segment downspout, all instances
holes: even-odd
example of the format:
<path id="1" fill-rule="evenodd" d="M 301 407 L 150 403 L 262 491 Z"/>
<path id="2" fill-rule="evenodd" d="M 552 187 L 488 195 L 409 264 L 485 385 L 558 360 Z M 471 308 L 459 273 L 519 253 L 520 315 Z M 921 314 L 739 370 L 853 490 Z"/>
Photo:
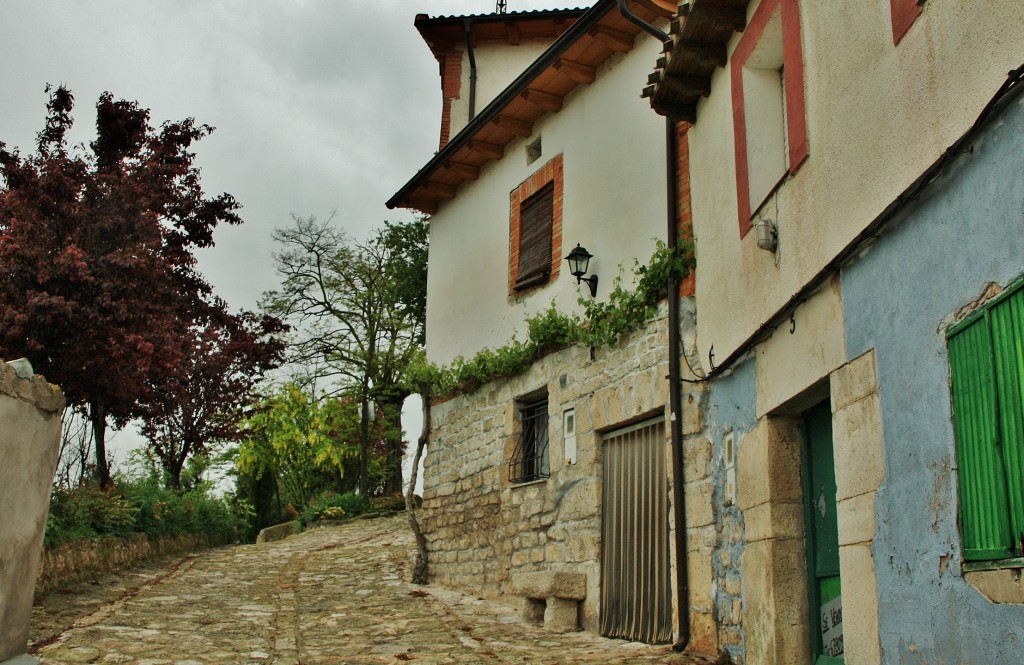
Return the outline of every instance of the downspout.
<path id="1" fill-rule="evenodd" d="M 673 485 L 673 500 L 675 523 L 674 536 L 677 574 L 678 640 L 673 646 L 674 651 L 683 651 L 689 643 L 690 634 L 687 553 L 686 544 L 686 517 L 684 483 L 684 466 L 682 420 L 682 389 L 680 355 L 682 351 L 680 340 L 679 276 L 673 272 L 669 278 L 668 293 L 668 355 L 670 394 L 670 429 L 672 453 Z M 668 116 L 666 120 L 667 206 L 667 244 L 672 251 L 678 250 L 678 200 L 677 195 L 678 147 L 675 122 Z"/>
<path id="2" fill-rule="evenodd" d="M 671 42 L 671 37 L 659 29 L 634 14 L 627 6 L 627 0 L 618 0 L 618 8 L 622 16 L 659 40 L 664 44 Z"/>
<path id="3" fill-rule="evenodd" d="M 682 389 L 680 355 L 681 351 L 680 336 L 679 275 L 672 274 L 669 279 L 668 290 L 668 344 L 670 427 L 672 453 L 674 532 L 674 544 L 676 552 L 676 603 L 678 610 L 678 640 L 673 646 L 674 651 L 684 651 L 690 640 L 690 616 L 687 567 L 683 440 L 682 427 Z M 673 251 L 678 250 L 678 206 L 677 187 L 678 153 L 675 123 L 669 116 L 666 120 L 666 155 L 667 245 Z M 671 37 L 631 12 L 627 5 L 627 0 L 617 0 L 619 12 L 622 16 L 665 44 L 671 43 Z"/>
<path id="4" fill-rule="evenodd" d="M 470 77 L 469 108 L 468 121 L 472 121 L 475 116 L 476 84 L 477 80 L 477 69 L 474 51 L 472 41 L 472 19 L 467 17 L 464 21 L 465 42 L 470 66 Z"/>

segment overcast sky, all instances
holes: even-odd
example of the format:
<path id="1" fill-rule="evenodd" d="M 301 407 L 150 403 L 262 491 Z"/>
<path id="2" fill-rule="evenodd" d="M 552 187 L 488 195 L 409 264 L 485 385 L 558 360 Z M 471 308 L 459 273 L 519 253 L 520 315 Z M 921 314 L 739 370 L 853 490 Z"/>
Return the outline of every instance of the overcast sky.
<path id="1" fill-rule="evenodd" d="M 103 90 L 151 109 L 153 124 L 190 117 L 217 130 L 195 146 L 207 193 L 230 192 L 242 205 L 243 226 L 218 229 L 215 248 L 200 254 L 200 268 L 233 308 L 255 308 L 261 293 L 277 285 L 271 261 L 271 230 L 289 223 L 291 215 L 325 217 L 337 209 L 337 222 L 359 238 L 386 220 L 409 220 L 410 212 L 387 210 L 384 204 L 437 150 L 441 104 L 437 62 L 412 25 L 416 14 L 443 15 L 494 12 L 495 0 L 94 0 L 84 1 L 0 0 L 0 141 L 29 153 L 45 116 L 45 84 L 65 84 L 76 97 L 74 142 L 93 139 L 95 103 Z M 558 7 L 549 1 L 509 0 L 509 11 Z"/>
<path id="2" fill-rule="evenodd" d="M 388 211 L 384 204 L 437 150 L 441 106 L 438 64 L 412 25 L 416 14 L 459 15 L 494 12 L 496 0 L 64 0 L 0 0 L 0 141 L 29 154 L 45 119 L 46 84 L 66 85 L 76 97 L 74 143 L 94 139 L 95 103 L 103 90 L 151 109 L 153 125 L 191 117 L 217 130 L 194 146 L 207 194 L 231 193 L 242 205 L 243 226 L 218 228 L 215 248 L 200 253 L 200 269 L 232 308 L 255 309 L 261 293 L 278 285 L 271 258 L 271 230 L 289 224 L 291 215 L 325 217 L 337 209 L 336 222 L 358 238 L 384 222 L 411 219 L 409 211 Z M 508 0 L 508 12 L 574 6 L 549 0 Z M 138 440 L 127 431 L 119 437 L 121 450 Z"/>

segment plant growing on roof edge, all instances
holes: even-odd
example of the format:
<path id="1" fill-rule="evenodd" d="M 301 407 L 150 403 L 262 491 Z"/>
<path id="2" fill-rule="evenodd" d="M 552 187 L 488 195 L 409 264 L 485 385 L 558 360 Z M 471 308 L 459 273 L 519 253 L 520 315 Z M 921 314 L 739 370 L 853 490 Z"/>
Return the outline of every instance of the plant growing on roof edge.
<path id="1" fill-rule="evenodd" d="M 469 360 L 459 356 L 449 365 L 440 367 L 428 362 L 422 354 L 408 367 L 406 375 L 409 385 L 424 387 L 434 396 L 452 396 L 471 393 L 484 384 L 498 378 L 515 376 L 527 370 L 532 363 L 551 352 L 575 344 L 597 347 L 614 346 L 626 335 L 636 330 L 656 315 L 659 301 L 665 297 L 672 277 L 683 278 L 690 274 L 695 264 L 692 240 L 674 250 L 661 241 L 656 241 L 656 249 L 647 264 L 634 263 L 635 288 L 627 289 L 622 286 L 622 274 L 616 277 L 607 302 L 581 297 L 578 301 L 583 309 L 582 314 L 570 316 L 558 311 L 553 301 L 546 310 L 527 319 L 527 340 L 522 342 L 514 337 L 509 343 L 496 349 L 484 348 Z"/>

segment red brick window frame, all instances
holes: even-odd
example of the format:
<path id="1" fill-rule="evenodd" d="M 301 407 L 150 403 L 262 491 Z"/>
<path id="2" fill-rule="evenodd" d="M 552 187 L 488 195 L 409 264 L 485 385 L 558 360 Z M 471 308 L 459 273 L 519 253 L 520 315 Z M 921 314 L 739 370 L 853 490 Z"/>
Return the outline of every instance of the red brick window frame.
<path id="1" fill-rule="evenodd" d="M 893 39 L 894 45 L 898 45 L 901 40 L 922 12 L 922 6 L 925 0 L 890 0 Z"/>
<path id="2" fill-rule="evenodd" d="M 744 75 L 756 55 L 770 25 L 773 31 L 781 30 L 781 73 L 777 74 L 784 108 L 780 115 L 783 125 L 779 128 L 784 140 L 785 169 L 775 188 L 788 175 L 795 174 L 809 155 L 805 109 L 804 76 L 799 7 L 798 0 L 763 0 L 751 18 L 732 56 L 731 67 L 736 181 L 740 238 L 751 229 L 751 217 L 760 203 L 751 203 L 751 168 L 751 154 L 747 147 L 759 137 L 749 135 L 748 102 L 745 98 Z M 751 108 L 749 118 L 760 119 L 759 115 Z M 764 197 L 769 199 L 774 188 Z"/>
<path id="3" fill-rule="evenodd" d="M 514 190 L 510 193 L 510 229 L 508 294 L 512 297 L 543 286 L 555 280 L 560 272 L 562 245 L 563 160 L 560 153 L 526 179 Z M 531 280 L 528 284 L 516 288 L 519 276 L 524 204 L 530 204 L 529 200 L 549 185 L 551 185 L 551 260 L 550 271 L 544 279 Z"/>

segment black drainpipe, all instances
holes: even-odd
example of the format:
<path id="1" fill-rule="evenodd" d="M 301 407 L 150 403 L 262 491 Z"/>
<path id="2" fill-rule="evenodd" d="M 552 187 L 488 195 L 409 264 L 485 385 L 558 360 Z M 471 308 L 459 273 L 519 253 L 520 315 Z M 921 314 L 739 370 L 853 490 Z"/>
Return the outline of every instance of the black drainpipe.
<path id="1" fill-rule="evenodd" d="M 670 430 L 672 446 L 673 486 L 673 500 L 675 521 L 674 544 L 676 549 L 678 625 L 679 638 L 673 646 L 674 651 L 683 651 L 689 643 L 690 633 L 686 538 L 686 517 L 684 483 L 684 466 L 682 420 L 682 388 L 680 358 L 681 351 L 680 332 L 679 276 L 673 273 L 669 279 L 668 292 L 668 354 L 670 393 Z M 668 209 L 667 244 L 674 251 L 678 249 L 677 189 L 678 151 L 675 122 L 668 116 L 666 120 L 667 205 Z"/>
<path id="2" fill-rule="evenodd" d="M 469 115 L 467 120 L 472 121 L 475 116 L 476 82 L 477 80 L 477 70 L 474 51 L 472 41 L 472 19 L 466 18 L 464 22 L 465 41 L 470 67 Z"/>
<path id="3" fill-rule="evenodd" d="M 670 392 L 670 431 L 672 451 L 673 485 L 673 500 L 675 524 L 674 536 L 677 576 L 676 599 L 678 610 L 678 641 L 672 646 L 675 651 L 684 651 L 690 640 L 689 601 L 686 541 L 686 525 L 682 420 L 682 389 L 680 355 L 681 351 L 680 336 L 679 276 L 674 274 L 669 278 L 668 291 L 668 356 Z M 666 120 L 666 142 L 667 246 L 674 251 L 678 249 L 677 187 L 678 151 L 675 122 L 669 116 Z M 627 0 L 617 0 L 621 15 L 665 44 L 671 43 L 671 37 L 631 12 L 627 6 Z"/>

